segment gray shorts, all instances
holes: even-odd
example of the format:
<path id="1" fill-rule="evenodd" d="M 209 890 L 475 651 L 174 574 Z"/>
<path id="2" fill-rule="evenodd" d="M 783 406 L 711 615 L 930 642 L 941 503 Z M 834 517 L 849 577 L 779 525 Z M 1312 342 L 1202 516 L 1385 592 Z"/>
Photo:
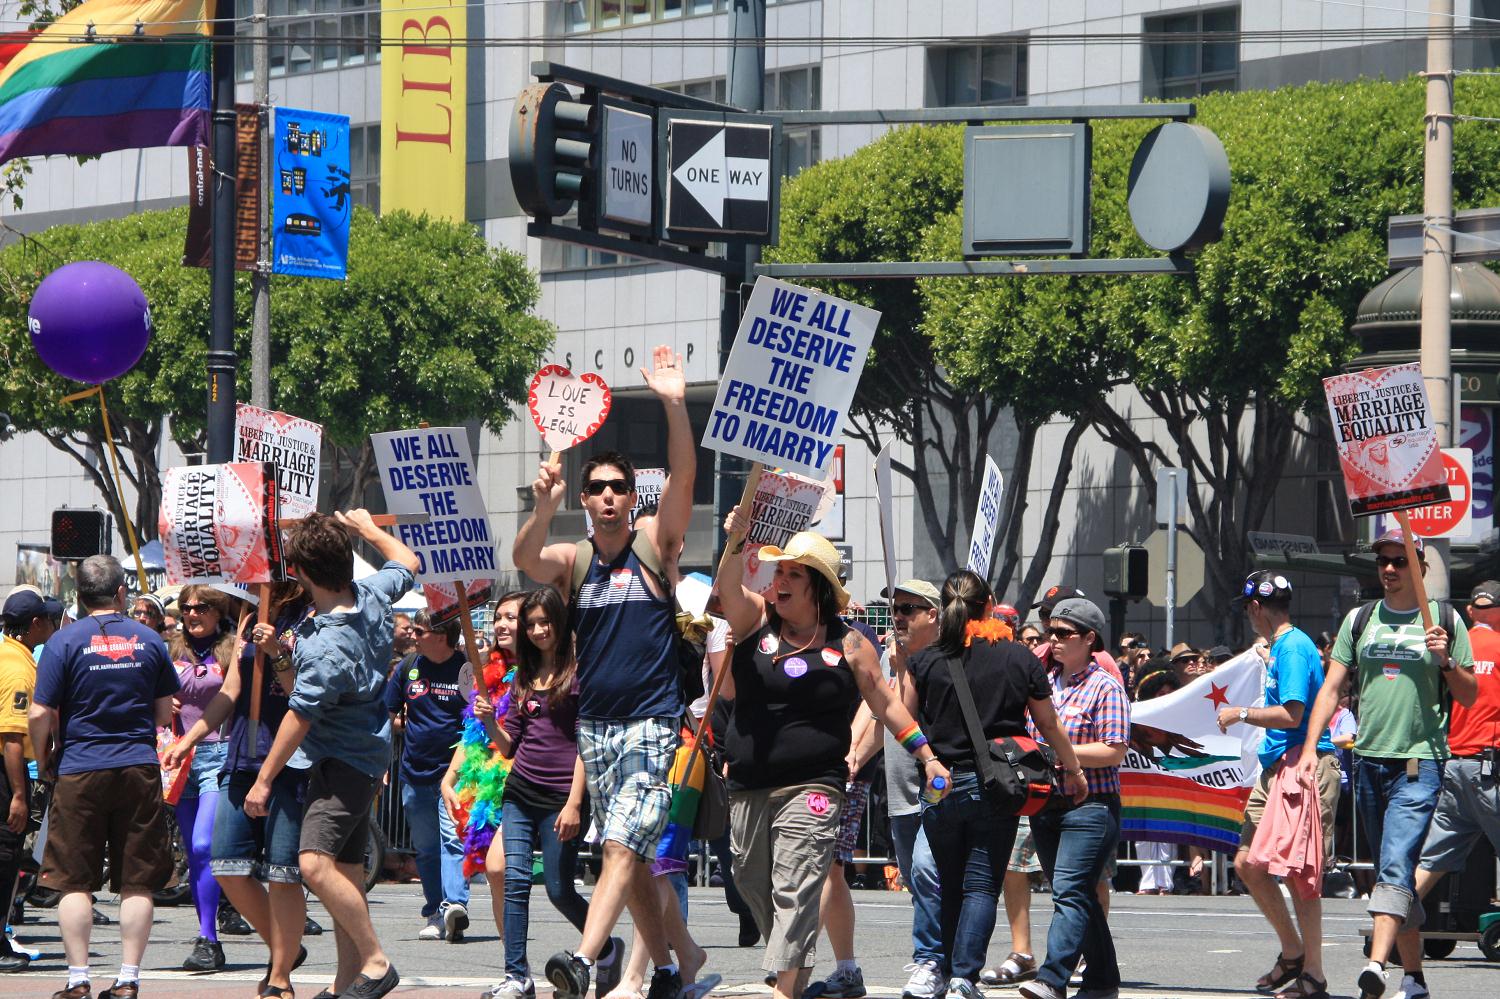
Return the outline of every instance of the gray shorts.
<path id="1" fill-rule="evenodd" d="M 1422 869 L 1441 873 L 1462 870 L 1473 846 L 1483 834 L 1500 853 L 1500 774 L 1481 776 L 1481 760 L 1468 758 L 1451 758 L 1444 765 L 1440 793 L 1421 853 L 1420 864 Z"/>
<path id="2" fill-rule="evenodd" d="M 310 768 L 305 799 L 306 803 L 299 841 L 299 851 L 329 855 L 338 863 L 363 865 L 368 844 L 371 809 L 381 785 L 380 778 L 370 776 L 340 760 L 330 757 L 319 761 Z"/>

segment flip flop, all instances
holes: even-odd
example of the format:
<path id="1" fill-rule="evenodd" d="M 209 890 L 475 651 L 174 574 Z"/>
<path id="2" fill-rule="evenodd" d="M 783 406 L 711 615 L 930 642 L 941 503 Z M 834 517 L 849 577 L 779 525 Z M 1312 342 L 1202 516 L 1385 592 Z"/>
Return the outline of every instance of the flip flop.
<path id="1" fill-rule="evenodd" d="M 681 999 L 702 999 L 722 983 L 723 979 L 720 974 L 708 974 L 685 986 L 681 994 Z"/>

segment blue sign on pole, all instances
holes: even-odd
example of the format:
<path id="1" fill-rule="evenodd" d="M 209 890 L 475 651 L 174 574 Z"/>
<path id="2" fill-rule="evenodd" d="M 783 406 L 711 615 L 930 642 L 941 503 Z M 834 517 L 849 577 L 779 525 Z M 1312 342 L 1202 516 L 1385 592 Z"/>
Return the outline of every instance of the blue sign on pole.
<path id="1" fill-rule="evenodd" d="M 348 116 L 313 111 L 281 108 L 275 113 L 273 267 L 274 273 L 343 280 L 347 272 L 349 226 L 353 208 L 351 184 Z"/>

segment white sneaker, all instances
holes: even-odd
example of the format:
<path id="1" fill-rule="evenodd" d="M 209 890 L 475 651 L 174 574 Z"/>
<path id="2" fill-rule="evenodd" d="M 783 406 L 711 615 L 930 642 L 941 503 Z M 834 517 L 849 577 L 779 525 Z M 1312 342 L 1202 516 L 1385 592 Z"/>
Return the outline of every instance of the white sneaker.
<path id="1" fill-rule="evenodd" d="M 535 984 L 532 978 L 521 979 L 510 977 L 482 994 L 481 999 L 532 999 L 535 995 Z"/>
<path id="2" fill-rule="evenodd" d="M 1426 985 L 1418 982 L 1409 975 L 1404 975 L 1399 990 L 1391 999 L 1428 999 L 1430 992 Z"/>
<path id="3" fill-rule="evenodd" d="M 444 923 L 441 915 L 436 913 L 428 917 L 426 923 L 417 935 L 420 940 L 441 940 L 444 936 Z"/>
<path id="4" fill-rule="evenodd" d="M 1379 999 L 1384 994 L 1388 980 L 1386 970 L 1377 962 L 1371 961 L 1362 971 L 1357 980 L 1360 999 Z"/>
<path id="5" fill-rule="evenodd" d="M 902 999 L 933 999 L 942 990 L 943 982 L 937 972 L 937 963 L 930 961 L 924 961 L 906 965 L 904 969 L 911 973 L 902 994 Z"/>
<path id="6" fill-rule="evenodd" d="M 36 948 L 28 946 L 18 941 L 13 934 L 8 933 L 7 936 L 12 949 L 15 953 L 23 955 L 34 961 L 40 960 L 41 955 L 41 951 Z"/>
<path id="7" fill-rule="evenodd" d="M 962 978 L 951 978 L 947 984 L 946 999 L 981 999 L 981 994 L 973 984 Z"/>

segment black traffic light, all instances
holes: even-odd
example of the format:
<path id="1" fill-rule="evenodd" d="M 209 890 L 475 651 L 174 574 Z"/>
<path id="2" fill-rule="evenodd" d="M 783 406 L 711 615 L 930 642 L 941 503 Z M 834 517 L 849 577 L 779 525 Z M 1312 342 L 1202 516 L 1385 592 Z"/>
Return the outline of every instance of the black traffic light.
<path id="1" fill-rule="evenodd" d="M 591 220 L 595 165 L 592 161 L 598 126 L 597 102 L 575 99 L 571 91 L 560 82 L 529 84 L 518 96 L 513 114 L 509 140 L 510 173 L 518 202 L 531 217 L 551 219 L 566 214 L 575 201 L 580 203 L 580 222 Z"/>
<path id="2" fill-rule="evenodd" d="M 110 551 L 111 516 L 107 513 L 96 509 L 75 509 L 61 508 L 53 511 L 51 525 L 51 555 L 58 560 L 79 560 Z"/>
<path id="3" fill-rule="evenodd" d="M 1147 595 L 1149 587 L 1148 571 L 1149 567 L 1149 554 L 1145 547 L 1127 545 L 1104 550 L 1103 556 L 1103 591 L 1113 598 L 1140 599 Z"/>

